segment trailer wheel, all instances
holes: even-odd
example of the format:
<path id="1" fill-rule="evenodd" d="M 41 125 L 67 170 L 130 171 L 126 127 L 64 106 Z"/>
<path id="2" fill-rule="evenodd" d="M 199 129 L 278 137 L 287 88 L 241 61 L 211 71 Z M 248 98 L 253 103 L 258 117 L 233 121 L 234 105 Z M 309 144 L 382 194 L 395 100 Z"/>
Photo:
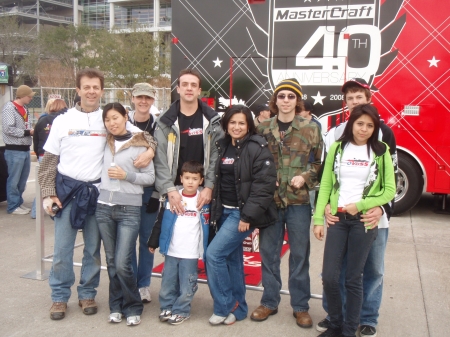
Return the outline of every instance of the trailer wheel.
<path id="1" fill-rule="evenodd" d="M 423 179 L 422 171 L 417 163 L 410 157 L 402 153 L 398 153 L 398 164 L 399 168 L 394 210 L 394 215 L 398 215 L 406 212 L 412 209 L 418 202 L 422 194 L 424 182 Z"/>

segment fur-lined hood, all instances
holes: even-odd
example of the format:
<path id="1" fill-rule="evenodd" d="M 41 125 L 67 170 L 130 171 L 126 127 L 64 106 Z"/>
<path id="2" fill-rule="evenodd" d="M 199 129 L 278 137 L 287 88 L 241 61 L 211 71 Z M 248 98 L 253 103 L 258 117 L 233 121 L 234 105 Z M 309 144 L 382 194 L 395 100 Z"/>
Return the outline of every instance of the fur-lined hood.
<path id="1" fill-rule="evenodd" d="M 151 135 L 147 132 L 135 132 L 137 133 L 132 133 L 132 138 L 119 149 L 119 152 L 124 150 L 130 147 L 144 147 L 148 149 L 150 146 L 148 142 L 145 137 L 146 135 L 149 136 Z M 108 133 L 107 138 L 107 144 L 114 157 L 115 153 L 115 143 L 114 136 L 110 133 Z"/>

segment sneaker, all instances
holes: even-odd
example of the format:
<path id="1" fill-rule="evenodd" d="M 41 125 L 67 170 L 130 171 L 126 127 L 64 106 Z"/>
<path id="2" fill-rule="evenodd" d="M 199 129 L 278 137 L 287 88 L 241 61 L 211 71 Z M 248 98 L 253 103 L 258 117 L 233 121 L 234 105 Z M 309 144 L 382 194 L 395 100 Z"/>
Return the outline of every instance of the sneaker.
<path id="1" fill-rule="evenodd" d="M 143 288 L 139 288 L 140 298 L 141 296 L 141 301 L 144 303 L 150 303 L 151 301 L 151 297 L 149 289 L 149 287 L 141 287 Z"/>
<path id="2" fill-rule="evenodd" d="M 181 316 L 177 314 L 173 314 L 168 320 L 168 324 L 169 323 L 173 325 L 177 325 L 182 324 L 185 320 L 189 319 L 190 316 Z"/>
<path id="3" fill-rule="evenodd" d="M 375 327 L 367 325 L 361 325 L 360 328 L 360 336 L 363 337 L 373 337 L 377 336 L 377 332 Z"/>
<path id="4" fill-rule="evenodd" d="M 326 331 L 330 326 L 330 321 L 326 318 L 317 323 L 316 328 L 317 331 L 322 332 Z"/>
<path id="5" fill-rule="evenodd" d="M 109 315 L 108 322 L 113 323 L 120 323 L 122 320 L 122 314 L 120 313 L 112 313 Z"/>
<path id="6" fill-rule="evenodd" d="M 228 317 L 224 317 L 213 314 L 210 318 L 209 321 L 210 324 L 213 325 L 218 325 L 223 323 L 227 318 Z"/>
<path id="7" fill-rule="evenodd" d="M 232 313 L 230 313 L 224 321 L 223 324 L 227 325 L 231 325 L 235 323 L 236 322 L 236 318 L 234 314 Z"/>
<path id="8" fill-rule="evenodd" d="M 21 208 L 23 210 L 30 212 L 31 210 L 31 209 L 27 207 L 26 208 L 23 204 L 18 207 Z"/>
<path id="9" fill-rule="evenodd" d="M 52 306 L 50 310 L 50 318 L 53 320 L 60 320 L 64 318 L 67 307 L 67 303 L 63 302 L 53 302 Z"/>
<path id="10" fill-rule="evenodd" d="M 94 299 L 82 299 L 84 300 L 79 300 L 79 305 L 82 309 L 82 311 L 85 315 L 89 315 L 96 314 L 98 308 L 96 303 Z"/>
<path id="11" fill-rule="evenodd" d="M 141 322 L 140 316 L 138 315 L 134 315 L 136 316 L 128 316 L 127 319 L 127 324 L 128 326 L 139 325 Z"/>
<path id="12" fill-rule="evenodd" d="M 164 322 L 170 319 L 168 318 L 171 318 L 172 314 L 170 310 L 162 310 L 159 316 L 159 320 L 162 322 Z"/>
<path id="13" fill-rule="evenodd" d="M 28 211 L 24 210 L 19 207 L 18 207 L 11 213 L 9 214 L 18 215 L 25 215 L 29 213 L 31 211 Z"/>
<path id="14" fill-rule="evenodd" d="M 336 329 L 329 328 L 324 332 L 317 336 L 319 337 L 343 337 L 342 332 L 340 328 Z"/>

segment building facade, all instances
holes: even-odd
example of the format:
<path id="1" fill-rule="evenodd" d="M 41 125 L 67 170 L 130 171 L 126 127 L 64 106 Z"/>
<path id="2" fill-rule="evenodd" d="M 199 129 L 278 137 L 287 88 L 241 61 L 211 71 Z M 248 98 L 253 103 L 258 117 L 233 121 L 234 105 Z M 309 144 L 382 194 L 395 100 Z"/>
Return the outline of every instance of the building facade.
<path id="1" fill-rule="evenodd" d="M 104 29 L 118 28 L 124 30 L 139 26 L 142 30 L 150 32 L 171 32 L 172 11 L 171 0 L 2 0 L 0 3 L 0 16 L 17 16 L 21 24 L 29 27 L 29 31 L 39 32 L 42 27 L 46 25 L 56 26 L 61 25 L 77 25 L 84 24 L 95 28 Z"/>

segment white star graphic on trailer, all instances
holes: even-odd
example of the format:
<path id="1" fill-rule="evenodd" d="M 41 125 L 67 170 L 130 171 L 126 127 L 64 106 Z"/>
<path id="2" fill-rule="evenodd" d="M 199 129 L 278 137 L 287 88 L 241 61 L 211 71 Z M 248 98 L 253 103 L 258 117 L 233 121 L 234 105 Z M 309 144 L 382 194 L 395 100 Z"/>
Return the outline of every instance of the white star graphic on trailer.
<path id="1" fill-rule="evenodd" d="M 434 55 L 433 58 L 430 60 L 426 60 L 430 63 L 429 67 L 435 66 L 433 67 L 438 67 L 437 63 L 441 61 L 439 60 L 437 60 Z"/>
<path id="2" fill-rule="evenodd" d="M 320 92 L 319 90 L 316 96 L 312 96 L 311 94 L 311 96 L 314 100 L 313 106 L 314 105 L 318 103 L 322 105 L 323 105 L 323 99 L 327 97 L 326 96 L 322 96 L 321 97 Z"/>
<path id="3" fill-rule="evenodd" d="M 216 60 L 213 60 L 214 65 L 214 69 L 216 67 L 221 67 L 221 62 L 222 64 L 223 60 L 219 60 L 218 56 Z"/>

